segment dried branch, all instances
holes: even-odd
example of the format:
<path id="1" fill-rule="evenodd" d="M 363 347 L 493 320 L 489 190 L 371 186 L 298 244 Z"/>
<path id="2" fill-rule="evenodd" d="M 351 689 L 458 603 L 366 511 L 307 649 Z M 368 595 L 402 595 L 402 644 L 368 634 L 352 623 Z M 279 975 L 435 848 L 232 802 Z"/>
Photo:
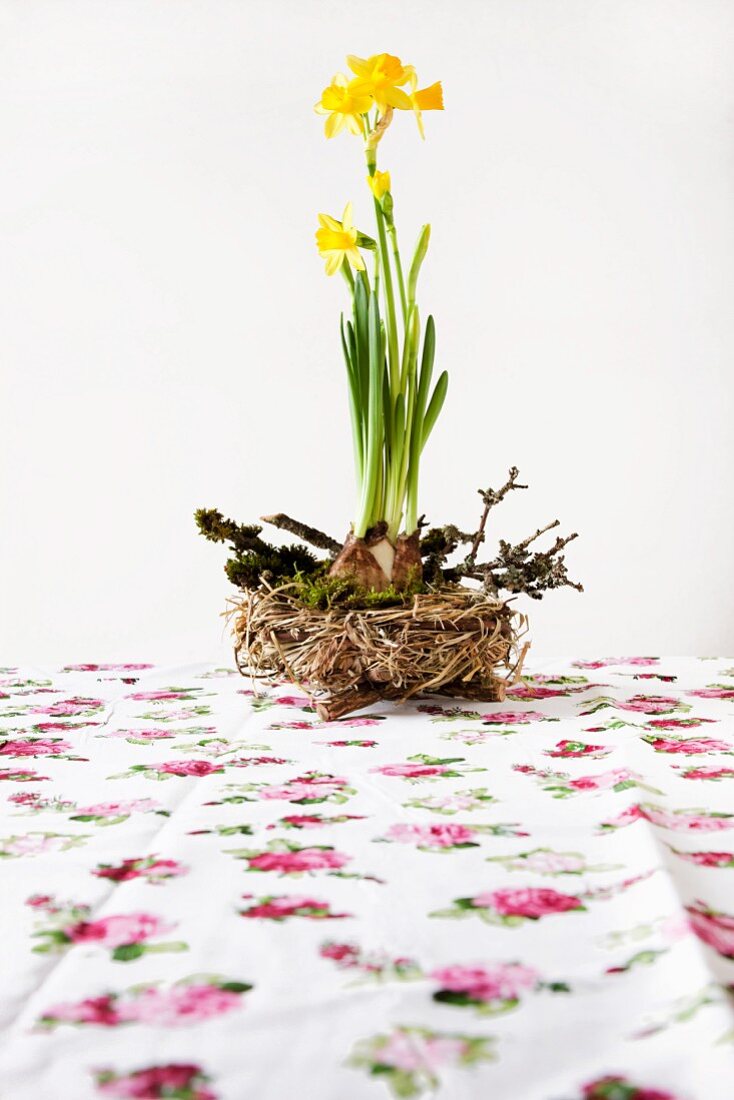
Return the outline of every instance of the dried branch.
<path id="1" fill-rule="evenodd" d="M 283 513 L 278 513 L 273 515 L 260 517 L 262 521 L 270 525 L 295 535 L 311 545 L 320 549 L 326 550 L 335 556 L 342 548 L 342 544 L 328 535 L 315 528 L 294 519 Z"/>
<path id="2" fill-rule="evenodd" d="M 471 548 L 466 560 L 467 567 L 473 568 L 479 547 L 485 540 L 485 529 L 490 509 L 500 503 L 508 492 L 514 489 L 523 489 L 529 486 L 516 483 L 519 472 L 518 467 L 510 467 L 508 481 L 497 491 L 490 489 L 478 491 L 484 502 L 483 510 L 477 530 L 473 537 Z"/>
<path id="3" fill-rule="evenodd" d="M 557 518 L 541 528 L 537 529 L 535 533 L 529 536 L 519 544 L 517 544 L 518 548 L 524 549 L 544 533 L 559 526 L 560 522 Z"/>
<path id="4" fill-rule="evenodd" d="M 559 537 L 548 550 L 529 553 L 527 548 L 538 535 L 557 525 L 557 521 L 514 546 L 503 540 L 499 541 L 499 553 L 493 561 L 477 565 L 473 571 L 463 575 L 481 579 L 487 592 L 496 595 L 500 589 L 515 593 L 523 593 L 534 599 L 541 599 L 544 591 L 564 586 L 572 587 L 583 592 L 583 586 L 568 577 L 564 556 L 559 552 L 579 535 L 575 532 L 565 537 Z"/>

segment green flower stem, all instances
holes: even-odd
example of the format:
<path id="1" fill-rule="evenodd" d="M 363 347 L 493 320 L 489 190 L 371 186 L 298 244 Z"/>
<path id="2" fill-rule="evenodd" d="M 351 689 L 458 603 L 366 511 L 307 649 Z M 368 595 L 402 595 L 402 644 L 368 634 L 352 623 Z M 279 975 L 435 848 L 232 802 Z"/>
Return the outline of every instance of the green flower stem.
<path id="1" fill-rule="evenodd" d="M 342 263 L 340 269 L 351 294 L 354 292 L 354 277 L 352 273 L 349 261 L 345 258 Z"/>
<path id="2" fill-rule="evenodd" d="M 397 239 L 397 234 L 394 222 L 391 218 L 387 224 L 387 231 L 390 237 L 400 296 L 403 319 L 404 324 L 407 325 L 408 319 L 408 305 L 401 260 Z"/>
<path id="3" fill-rule="evenodd" d="M 386 325 L 388 340 L 388 357 L 392 398 L 396 399 L 399 388 L 399 365 L 397 331 L 397 324 L 391 266 L 389 259 L 386 231 L 386 220 L 379 201 L 373 197 L 373 202 L 378 233 L 378 248 L 381 262 L 380 266 L 384 283 L 384 293 L 386 309 Z M 376 149 L 368 145 L 366 152 L 366 160 L 369 176 L 374 176 L 376 169 Z"/>
<path id="4" fill-rule="evenodd" d="M 382 478 L 382 467 L 384 436 L 382 400 L 383 396 L 384 352 L 380 326 L 379 307 L 377 297 L 373 290 L 369 300 L 368 331 L 369 365 L 369 390 L 366 431 L 366 447 L 365 464 L 358 518 L 354 525 L 355 537 L 363 537 L 373 521 L 374 512 L 381 510 L 382 500 L 378 499 Z"/>
<path id="5" fill-rule="evenodd" d="M 341 269 L 350 291 L 353 319 L 341 322 L 341 340 L 347 370 L 358 493 L 358 512 L 352 529 L 358 538 L 377 522 L 385 520 L 389 539 L 395 544 L 402 528 L 407 536 L 417 529 L 420 455 L 443 404 L 448 380 L 444 371 L 431 394 L 430 388 L 435 348 L 435 328 L 431 316 L 426 324 L 421 356 L 421 326 L 416 301 L 417 278 L 428 247 L 431 226 L 422 226 L 407 276 L 404 275 L 393 214 L 392 196 L 388 194 L 381 202 L 374 198 L 377 241 L 368 243 L 376 255 L 372 286 L 366 270 L 352 272 L 345 263 Z M 377 167 L 377 143 L 366 117 L 362 118 L 368 174 L 373 178 Z M 402 322 L 402 357 L 400 353 L 396 299 L 399 293 Z M 381 320 L 380 300 L 384 303 L 384 315 Z"/>

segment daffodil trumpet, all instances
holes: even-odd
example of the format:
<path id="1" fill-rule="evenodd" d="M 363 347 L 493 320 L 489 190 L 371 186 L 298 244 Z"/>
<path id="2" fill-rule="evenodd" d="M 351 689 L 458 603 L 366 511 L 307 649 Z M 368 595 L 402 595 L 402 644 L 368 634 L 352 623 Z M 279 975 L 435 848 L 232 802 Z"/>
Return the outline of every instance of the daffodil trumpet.
<path id="1" fill-rule="evenodd" d="M 376 230 L 374 239 L 355 227 L 352 203 L 346 204 L 341 220 L 320 213 L 316 242 L 328 276 L 341 270 L 351 301 L 340 322 L 342 349 L 346 368 L 357 488 L 357 508 L 349 536 L 331 568 L 331 575 L 350 577 L 369 590 L 404 589 L 421 578 L 418 495 L 420 458 L 445 401 L 449 375 L 443 370 L 432 388 L 436 342 L 435 322 L 431 315 L 422 326 L 416 298 L 418 277 L 430 240 L 430 225 L 422 226 L 406 278 L 403 268 L 396 226 L 391 172 L 377 169 L 378 150 L 396 111 L 413 111 L 423 138 L 422 111 L 444 109 L 440 82 L 420 91 L 414 67 L 387 53 L 363 59 L 351 55 L 346 61 L 354 77 L 336 74 L 315 109 L 326 116 L 325 132 L 328 139 L 343 131 L 362 137 Z M 371 278 L 362 251 L 372 252 L 374 264 Z"/>

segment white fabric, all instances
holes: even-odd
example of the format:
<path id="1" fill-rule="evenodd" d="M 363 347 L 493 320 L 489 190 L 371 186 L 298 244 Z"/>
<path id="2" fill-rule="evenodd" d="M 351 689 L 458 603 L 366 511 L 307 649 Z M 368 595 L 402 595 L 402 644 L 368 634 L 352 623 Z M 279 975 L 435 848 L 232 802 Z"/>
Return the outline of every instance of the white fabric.
<path id="1" fill-rule="evenodd" d="M 436 698 L 397 709 L 389 704 L 344 721 L 322 725 L 295 688 L 280 686 L 261 699 L 231 669 L 91 666 L 86 670 L 4 669 L 0 681 L 0 718 L 7 741 L 0 757 L 2 929 L 1 1100 L 95 1100 L 99 1097 L 179 1097 L 185 1100 L 375 1100 L 392 1095 L 527 1100 L 635 1099 L 730 1100 L 734 1023 L 722 984 L 734 982 L 734 719 L 734 669 L 724 660 L 613 658 L 606 663 L 562 662 L 540 666 L 503 704 L 467 704 Z M 327 865 L 290 875 L 304 860 Z"/>

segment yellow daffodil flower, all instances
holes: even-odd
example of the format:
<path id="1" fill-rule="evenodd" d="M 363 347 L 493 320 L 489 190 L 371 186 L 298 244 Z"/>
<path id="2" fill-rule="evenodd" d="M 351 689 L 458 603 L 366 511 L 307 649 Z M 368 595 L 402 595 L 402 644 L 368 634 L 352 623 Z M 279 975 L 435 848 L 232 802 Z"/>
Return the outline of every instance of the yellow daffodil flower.
<path id="1" fill-rule="evenodd" d="M 380 202 L 384 195 L 391 190 L 391 184 L 390 173 L 387 171 L 382 171 L 376 170 L 374 175 L 366 177 L 368 184 L 375 198 Z"/>
<path id="2" fill-rule="evenodd" d="M 318 214 L 320 226 L 316 233 L 316 242 L 319 253 L 326 262 L 326 275 L 333 275 L 339 270 L 346 258 L 356 270 L 364 270 L 365 265 L 357 247 L 358 231 L 352 226 L 352 203 L 346 203 L 341 223 L 327 214 Z"/>
<path id="3" fill-rule="evenodd" d="M 414 71 L 409 76 L 411 88 L 409 99 L 414 112 L 421 137 L 425 140 L 425 135 L 422 118 L 422 110 L 444 110 L 442 83 L 437 82 L 430 86 L 421 90 L 417 90 L 417 77 Z"/>
<path id="4" fill-rule="evenodd" d="M 409 111 L 412 105 L 408 96 L 400 87 L 408 81 L 412 72 L 412 67 L 403 65 L 398 57 L 384 53 L 362 59 L 352 55 L 347 57 L 348 66 L 356 75 L 356 79 L 351 82 L 350 87 L 354 95 L 367 95 L 372 96 L 382 116 L 388 106 Z"/>
<path id="5" fill-rule="evenodd" d="M 324 89 L 321 99 L 315 106 L 316 111 L 327 116 L 325 123 L 325 133 L 327 138 L 333 137 L 346 127 L 352 134 L 362 134 L 361 116 L 369 111 L 372 105 L 372 99 L 369 93 L 355 90 L 353 80 L 350 84 L 344 75 L 339 73 L 335 75 L 330 85 Z"/>

